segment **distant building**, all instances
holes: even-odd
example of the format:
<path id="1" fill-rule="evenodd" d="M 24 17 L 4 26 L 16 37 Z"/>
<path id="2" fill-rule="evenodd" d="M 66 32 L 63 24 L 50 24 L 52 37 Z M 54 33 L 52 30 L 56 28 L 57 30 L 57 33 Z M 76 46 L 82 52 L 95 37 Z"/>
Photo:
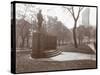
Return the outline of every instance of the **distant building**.
<path id="1" fill-rule="evenodd" d="M 89 24 L 90 18 L 89 20 L 90 16 L 90 10 L 91 9 L 87 8 L 83 11 L 82 16 L 82 24 L 85 25 L 89 25 L 90 23 Z"/>

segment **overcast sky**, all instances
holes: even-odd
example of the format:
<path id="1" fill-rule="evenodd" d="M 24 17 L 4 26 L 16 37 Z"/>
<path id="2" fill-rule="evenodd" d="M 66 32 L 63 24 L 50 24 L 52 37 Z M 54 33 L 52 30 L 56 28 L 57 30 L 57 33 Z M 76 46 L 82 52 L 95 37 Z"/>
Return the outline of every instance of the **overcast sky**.
<path id="1" fill-rule="evenodd" d="M 28 9 L 31 9 L 35 11 L 35 14 L 39 12 L 38 11 L 40 8 L 42 10 L 42 14 L 43 14 L 45 20 L 47 20 L 47 15 L 50 16 L 54 17 L 57 16 L 59 21 L 63 21 L 61 22 L 64 23 L 65 26 L 69 28 L 72 28 L 74 24 L 74 21 L 71 14 L 66 10 L 63 8 L 62 7 L 62 6 L 48 5 L 36 5 L 32 4 L 35 6 L 33 9 L 29 7 Z M 95 26 L 96 24 L 96 8 L 94 7 L 89 7 L 90 9 L 90 25 L 91 25 Z M 24 11 L 25 7 L 23 4 L 17 4 L 16 7 L 16 12 L 19 10 L 23 11 L 20 13 L 23 14 L 25 10 Z M 82 16 L 81 15 L 84 10 L 88 8 L 86 7 L 85 6 L 81 12 L 80 17 L 78 21 L 78 26 L 82 24 Z M 30 13 L 29 10 L 27 10 L 27 14 L 26 19 L 30 19 L 31 18 L 27 15 Z M 78 12 L 77 8 L 77 6 L 74 11 L 75 11 L 75 15 L 77 15 L 77 10 Z M 18 19 L 18 14 L 17 17 Z"/>

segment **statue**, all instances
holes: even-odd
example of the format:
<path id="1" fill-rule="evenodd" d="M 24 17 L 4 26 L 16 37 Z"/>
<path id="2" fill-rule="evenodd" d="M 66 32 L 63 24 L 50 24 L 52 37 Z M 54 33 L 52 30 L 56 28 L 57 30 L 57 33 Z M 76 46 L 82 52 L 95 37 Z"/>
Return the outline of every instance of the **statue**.
<path id="1" fill-rule="evenodd" d="M 38 24 L 37 22 L 38 26 L 37 24 L 38 28 L 37 30 L 38 32 L 32 35 L 35 35 L 33 36 L 32 49 L 32 57 L 35 58 L 39 58 L 43 56 L 44 56 L 43 51 L 41 49 L 41 35 L 42 35 L 41 31 L 42 27 L 43 17 L 41 13 L 43 11 L 39 10 L 38 14 L 37 12 L 37 16 Z"/>
<path id="2" fill-rule="evenodd" d="M 39 10 L 39 13 L 37 14 L 38 24 L 38 28 L 39 32 L 42 26 L 43 18 L 42 13 L 41 15 L 42 10 Z"/>
<path id="3" fill-rule="evenodd" d="M 41 13 L 43 11 L 39 10 L 38 14 L 37 12 L 37 18 L 38 22 L 37 25 L 38 23 L 38 28 L 36 33 L 33 33 L 32 44 L 32 52 L 31 57 L 34 58 L 40 58 L 51 57 L 57 55 L 61 53 L 61 51 L 58 52 L 58 50 L 56 50 L 56 44 L 57 46 L 56 42 L 57 44 L 56 39 L 56 37 L 54 36 L 49 36 L 49 35 L 42 32 L 42 27 L 43 17 Z M 50 51 L 51 50 L 52 50 L 53 48 L 54 52 Z"/>

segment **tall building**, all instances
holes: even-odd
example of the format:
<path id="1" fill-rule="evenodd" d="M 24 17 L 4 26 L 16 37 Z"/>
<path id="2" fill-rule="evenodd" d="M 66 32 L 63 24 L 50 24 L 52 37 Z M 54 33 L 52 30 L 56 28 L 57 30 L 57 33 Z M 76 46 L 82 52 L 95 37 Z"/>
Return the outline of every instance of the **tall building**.
<path id="1" fill-rule="evenodd" d="M 90 16 L 90 10 L 91 9 L 87 8 L 83 11 L 82 16 L 82 24 L 85 25 L 89 25 L 90 23 L 89 22 L 90 18 L 89 20 Z"/>

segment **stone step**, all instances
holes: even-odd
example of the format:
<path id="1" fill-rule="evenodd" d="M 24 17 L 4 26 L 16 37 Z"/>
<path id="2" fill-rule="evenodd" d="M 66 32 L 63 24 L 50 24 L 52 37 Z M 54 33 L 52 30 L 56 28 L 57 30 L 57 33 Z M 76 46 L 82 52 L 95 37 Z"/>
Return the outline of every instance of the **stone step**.
<path id="1" fill-rule="evenodd" d="M 53 57 L 58 55 L 61 54 L 62 51 L 60 50 L 53 50 L 51 51 L 46 51 L 45 53 L 45 57 Z"/>

